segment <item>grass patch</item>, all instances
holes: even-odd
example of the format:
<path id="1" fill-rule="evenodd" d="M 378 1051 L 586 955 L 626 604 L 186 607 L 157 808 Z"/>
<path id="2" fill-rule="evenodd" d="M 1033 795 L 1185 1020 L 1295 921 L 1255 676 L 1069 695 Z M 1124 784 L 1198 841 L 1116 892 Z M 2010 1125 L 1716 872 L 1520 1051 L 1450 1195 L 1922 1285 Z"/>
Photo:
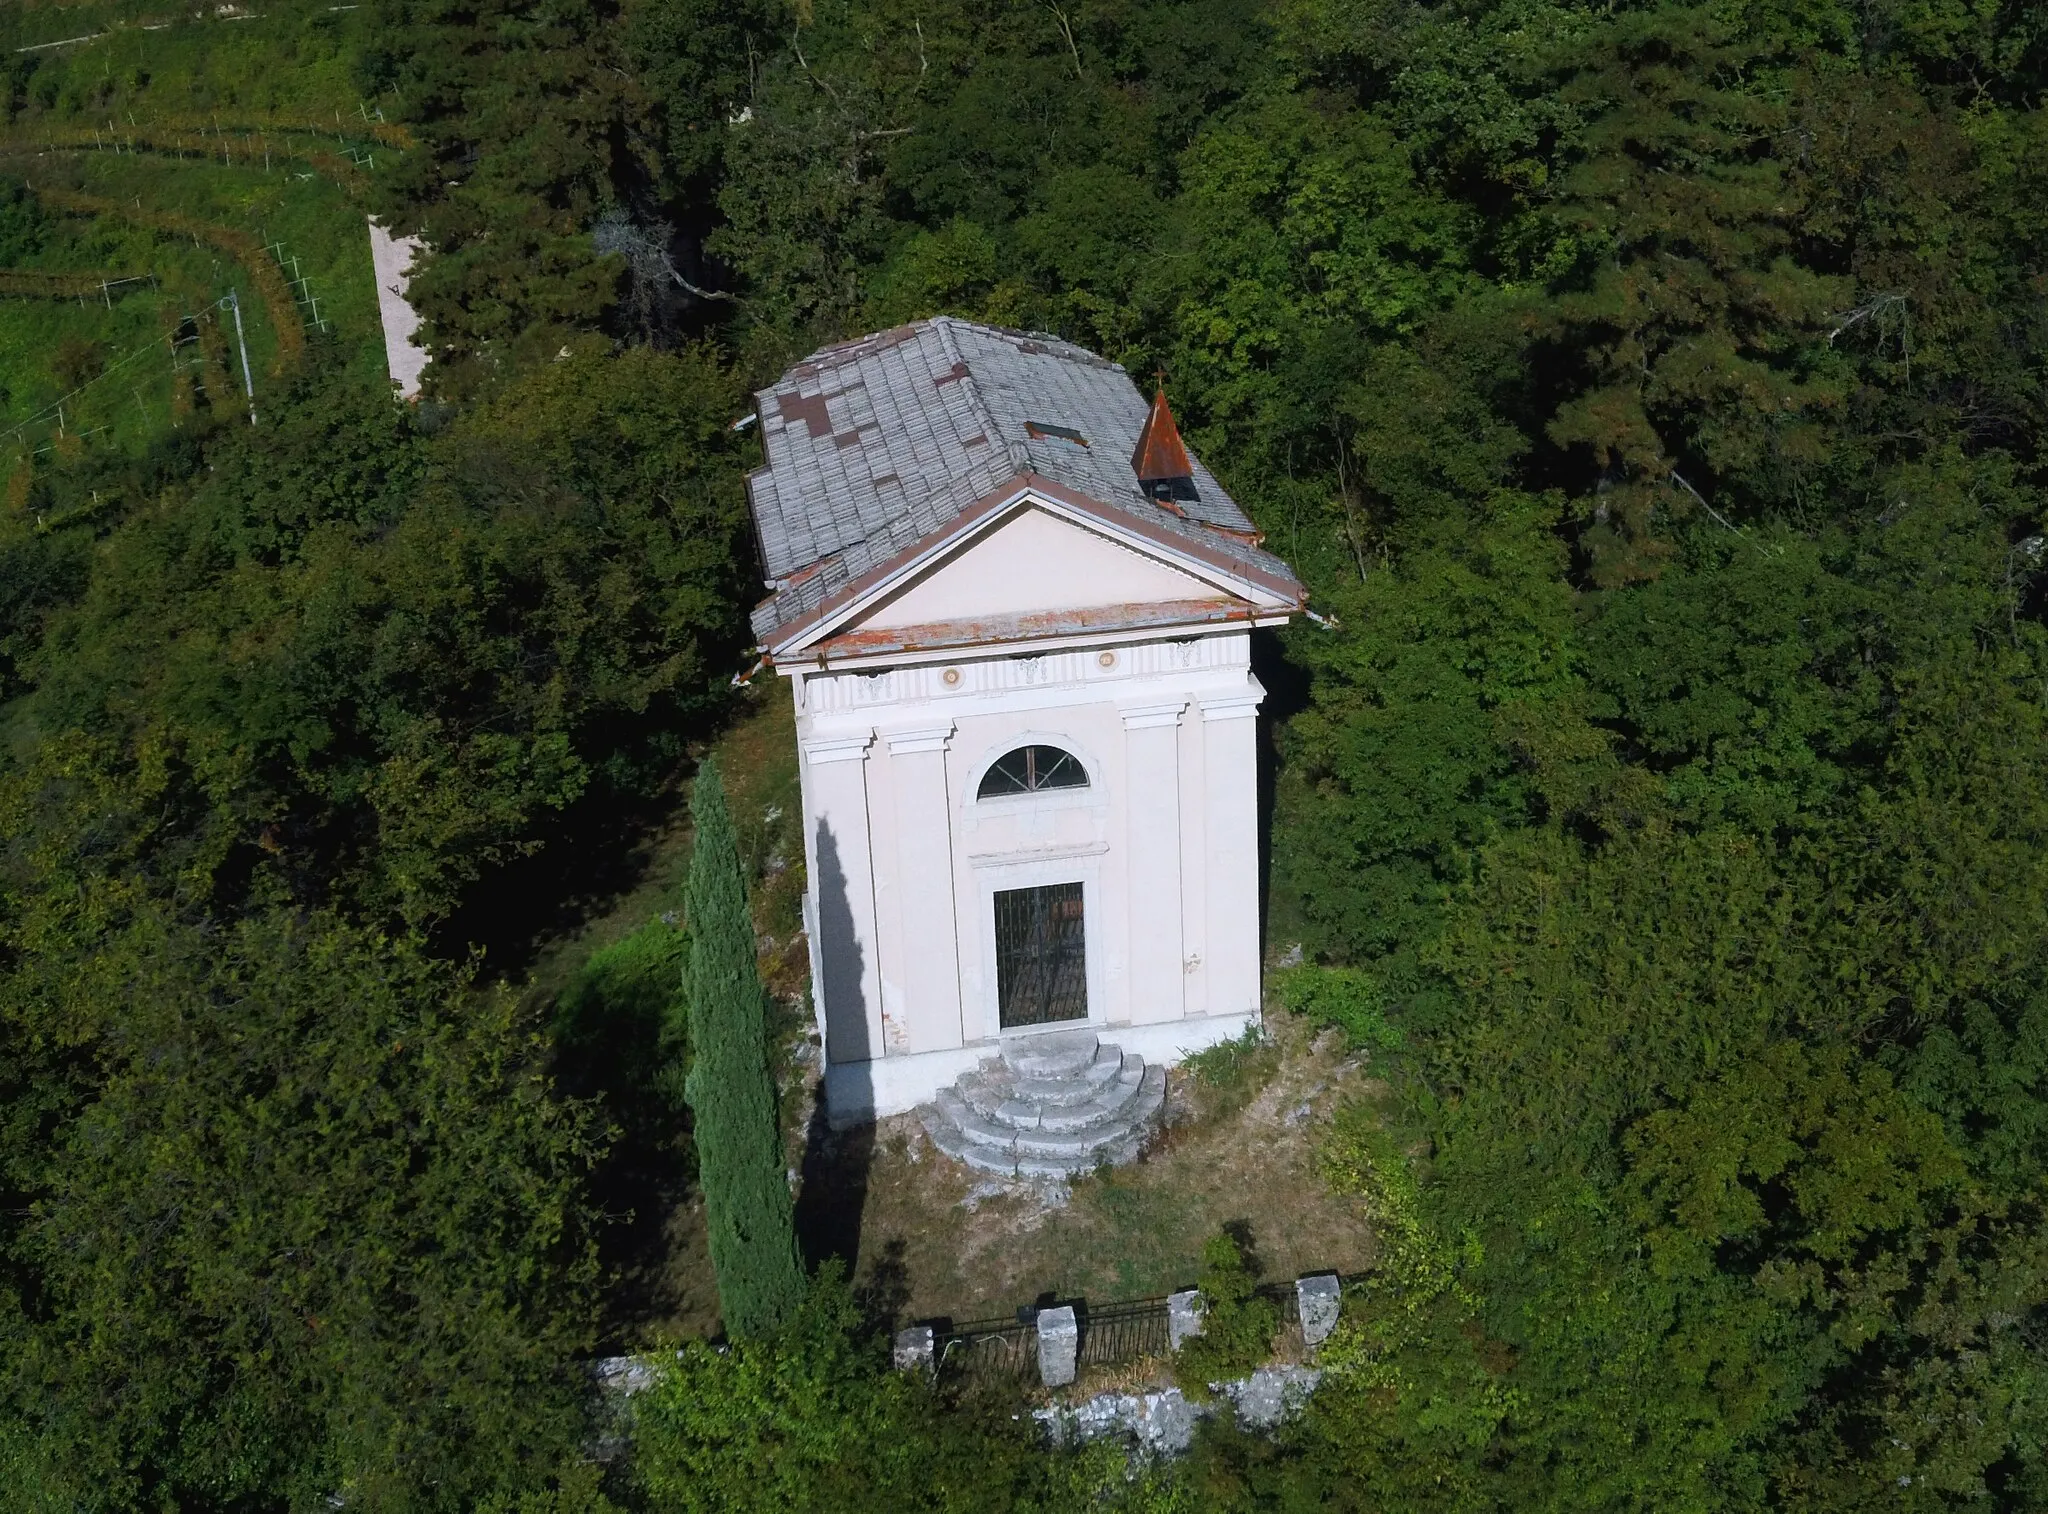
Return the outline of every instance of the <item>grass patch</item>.
<path id="1" fill-rule="evenodd" d="M 212 117 L 217 111 L 228 126 L 248 116 L 286 117 L 332 125 L 337 133 L 363 125 L 368 103 L 358 97 L 355 62 L 373 14 L 368 6 L 344 10 L 321 4 L 269 3 L 246 7 L 169 5 L 157 0 L 95 0 L 81 4 L 15 4 L 0 9 L 0 44 L 22 69 L 17 124 L 56 123 L 81 120 L 141 126 L 165 115 Z"/>
<path id="2" fill-rule="evenodd" d="M 1251 1025 L 1239 1036 L 1210 1046 L 1185 1058 L 1181 1066 L 1197 1093 L 1197 1115 L 1204 1120 L 1236 1115 L 1262 1091 L 1278 1071 L 1281 1050 L 1259 1025 Z"/>

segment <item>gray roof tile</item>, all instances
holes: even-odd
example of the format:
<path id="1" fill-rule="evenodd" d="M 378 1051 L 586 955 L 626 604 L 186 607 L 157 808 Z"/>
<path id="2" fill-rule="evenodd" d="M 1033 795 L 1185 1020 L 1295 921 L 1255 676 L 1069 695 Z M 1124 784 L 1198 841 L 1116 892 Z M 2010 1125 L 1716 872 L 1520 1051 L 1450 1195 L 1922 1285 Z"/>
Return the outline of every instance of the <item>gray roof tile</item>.
<path id="1" fill-rule="evenodd" d="M 757 397 L 767 464 L 749 478 L 749 493 L 773 595 L 753 611 L 754 630 L 764 641 L 881 563 L 933 532 L 1019 472 L 1030 471 L 1096 500 L 1116 506 L 1264 574 L 1294 578 L 1284 562 L 1266 551 L 1208 528 L 1250 533 L 1253 524 L 1197 458 L 1194 462 L 1197 499 L 1178 501 L 1185 518 L 1145 496 L 1129 463 L 1149 406 L 1121 366 L 1059 339 L 938 317 L 818 351 Z M 1027 421 L 1076 430 L 1088 444 L 1027 433 Z"/>

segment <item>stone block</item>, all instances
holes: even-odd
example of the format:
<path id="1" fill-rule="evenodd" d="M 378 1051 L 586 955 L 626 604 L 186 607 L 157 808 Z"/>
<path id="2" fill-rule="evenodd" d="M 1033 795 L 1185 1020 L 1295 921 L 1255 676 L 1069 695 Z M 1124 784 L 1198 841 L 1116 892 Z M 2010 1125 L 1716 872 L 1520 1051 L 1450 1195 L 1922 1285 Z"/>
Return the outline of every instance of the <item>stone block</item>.
<path id="1" fill-rule="evenodd" d="M 1339 1280 L 1335 1274 L 1320 1274 L 1301 1277 L 1296 1284 L 1301 1327 L 1305 1343 L 1311 1346 L 1321 1344 L 1333 1331 L 1339 1319 L 1341 1292 Z"/>
<path id="2" fill-rule="evenodd" d="M 1270 1430 L 1298 1412 L 1319 1384 L 1322 1374 L 1319 1370 L 1290 1365 L 1257 1368 L 1249 1377 L 1218 1385 L 1233 1407 L 1238 1422 L 1245 1428 L 1262 1431 Z"/>
<path id="3" fill-rule="evenodd" d="M 893 1366 L 898 1371 L 930 1371 L 934 1365 L 936 1350 L 936 1337 L 934 1326 L 927 1324 L 908 1327 L 895 1333 L 893 1344 Z"/>
<path id="4" fill-rule="evenodd" d="M 1171 1294 L 1168 1298 L 1168 1327 L 1170 1348 L 1177 1353 L 1187 1339 L 1203 1334 L 1203 1306 L 1199 1290 L 1190 1289 Z"/>
<path id="5" fill-rule="evenodd" d="M 1037 1033 L 1007 1042 L 1001 1050 L 1001 1058 L 1014 1076 L 1020 1079 L 1048 1078 L 1065 1079 L 1079 1075 L 1096 1060 L 1100 1042 L 1092 1031 Z"/>
<path id="6" fill-rule="evenodd" d="M 1038 1359 L 1042 1384 L 1048 1388 L 1065 1386 L 1075 1381 L 1079 1340 L 1078 1321 L 1072 1305 L 1039 1310 L 1036 1319 Z"/>

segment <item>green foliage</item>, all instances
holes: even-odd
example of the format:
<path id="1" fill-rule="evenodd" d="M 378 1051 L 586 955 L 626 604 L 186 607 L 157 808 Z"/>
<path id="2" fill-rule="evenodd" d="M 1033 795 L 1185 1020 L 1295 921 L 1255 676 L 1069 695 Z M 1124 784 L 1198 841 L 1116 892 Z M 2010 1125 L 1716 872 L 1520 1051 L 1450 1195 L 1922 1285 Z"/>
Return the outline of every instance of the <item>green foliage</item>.
<path id="1" fill-rule="evenodd" d="M 43 1123 L 44 1139 L 8 1143 L 7 1187 L 32 1201 L 7 1222 L 7 1263 L 34 1288 L 6 1294 L 1 1456 L 34 1498 L 80 1510 L 255 1500 L 296 1507 L 335 1493 L 364 1508 L 468 1509 L 479 1496 L 535 1485 L 578 1460 L 583 1387 L 573 1357 L 588 1348 L 596 1272 L 580 1183 L 603 1138 L 584 1112 L 554 1101 L 537 1069 L 541 1048 L 505 993 L 481 990 L 413 948 L 320 917 L 304 922 L 270 912 L 213 933 L 131 906 L 126 921 L 63 948 L 45 935 L 33 966 L 10 975 L 1 1022 L 15 1135 Z M 89 1081 L 55 1103 L 67 1063 Z M 34 1069 L 41 1103 L 24 1105 L 20 1076 Z"/>
<path id="2" fill-rule="evenodd" d="M 473 881 L 543 843 L 550 816 L 642 786 L 676 752 L 681 726 L 718 708 L 717 673 L 735 643 L 737 481 L 724 463 L 729 380 L 705 356 L 640 353 L 615 364 L 591 359 L 550 368 L 431 440 L 380 395 L 314 384 L 280 406 L 262 433 L 224 440 L 204 481 L 174 491 L 175 508 L 138 512 L 110 534 L 80 601 L 50 614 L 26 674 L 38 684 L 25 713 L 40 731 L 85 734 L 109 779 L 162 791 L 183 815 L 173 833 L 192 886 L 232 892 L 258 867 L 305 897 L 335 886 L 366 909 L 420 922 L 444 916 Z"/>
<path id="3" fill-rule="evenodd" d="M 425 335 L 442 357 L 431 368 L 437 389 L 455 395 L 484 388 L 497 365 L 539 366 L 579 330 L 593 326 L 617 288 L 619 264 L 598 255 L 586 230 L 613 195 L 614 178 L 646 163 L 635 139 L 643 118 L 630 83 L 616 67 L 616 38 L 604 29 L 599 8 L 582 0 L 552 7 L 511 0 L 458 8 L 428 0 L 380 0 L 360 67 L 366 94 L 387 94 L 420 143 L 378 179 L 382 205 L 397 230 L 420 233 L 437 254 L 409 283 L 408 297 L 426 323 Z"/>
<path id="4" fill-rule="evenodd" d="M 886 1462 L 905 1453 L 888 1435 L 919 1408 L 915 1380 L 888 1373 L 878 1347 L 862 1343 L 850 1294 L 837 1274 L 821 1275 L 780 1336 L 770 1340 L 742 1338 L 722 1352 L 699 1342 L 687 1343 L 635 1409 L 634 1474 L 658 1507 L 682 1510 L 815 1507 L 817 1484 L 837 1481 L 851 1469 L 876 1461 L 900 1479 L 909 1468 L 889 1469 Z"/>
<path id="5" fill-rule="evenodd" d="M 0 182 L 0 267 L 16 268 L 42 250 L 52 230 L 51 220 L 36 197 L 23 182 L 12 179 Z"/>
<path id="6" fill-rule="evenodd" d="M 330 374 L 246 427 L 115 460 L 37 461 L 0 521 L 5 1127 L 10 1402 L 0 1462 L 44 1502 L 309 1503 L 382 1455 L 396 1470 L 359 1497 L 562 1507 L 594 1499 L 540 1360 L 587 1336 L 576 1247 L 543 1252 L 515 1214 L 490 1256 L 418 1241 L 434 1222 L 353 1173 L 399 1138 L 238 1068 L 371 1060 L 325 982 L 243 996 L 256 941 L 340 931 L 386 968 L 336 970 L 374 1029 L 425 959 L 335 918 L 435 922 L 452 957 L 519 857 L 577 858 L 718 713 L 745 596 L 743 392 L 812 344 L 942 309 L 1065 334 L 1168 380 L 1186 428 L 1335 622 L 1284 636 L 1271 864 L 1275 909 L 1313 958 L 1274 985 L 1291 1008 L 1380 1050 L 1386 1098 L 1342 1124 L 1330 1168 L 1375 1217 L 1380 1245 L 1306 1420 L 1273 1442 L 1211 1432 L 1187 1474 L 1124 1482 L 1120 1459 L 1043 1457 L 1015 1427 L 891 1376 L 821 1287 L 784 1333 L 691 1352 L 649 1410 L 640 1489 L 655 1506 L 1457 1508 L 2029 1509 L 2046 1503 L 2048 1046 L 2042 454 L 2048 36 L 2024 5 L 1753 5 L 1162 0 L 1050 6 L 387 1 L 360 15 L 205 25 L 273 108 L 342 112 L 353 76 L 418 143 L 378 164 L 372 198 L 436 249 L 418 278 L 444 404 L 406 413 Z M 584 1117 L 535 1084 L 489 1108 L 461 1069 L 527 1055 L 522 1028 L 483 1009 L 424 1081 L 394 1080 L 392 1129 L 511 1205 L 558 1194 Z M 745 1213 L 787 1210 L 737 863 L 714 940 L 693 902 L 691 952 L 743 1012 L 691 1037 L 701 1116 L 731 1092 L 749 1105 Z M 141 51 L 228 90 L 187 23 L 10 58 L 6 113 L 22 132 L 149 108 Z M 564 1001 L 559 1065 L 582 1078 L 578 1035 L 660 1039 L 657 983 L 680 946 L 651 928 L 593 964 Z M 290 1263 L 358 1232 L 415 1261 L 416 1291 L 374 1313 L 338 1280 L 304 1286 L 356 1328 L 345 1349 L 297 1315 Z M 11 197 L 0 208 L 0 260 L 64 270 L 187 255 Z M 23 362 L 116 354 L 134 306 L 9 308 Z M 305 1229 L 268 1158 L 219 1134 L 256 1110 L 333 1218 L 274 1265 L 248 1236 Z M 516 1273 L 528 1367 L 455 1368 L 472 1305 L 498 1321 Z M 320 1024 L 205 1038 L 207 1067 L 168 1028 L 290 999 Z M 9 13 L 13 47 L 70 37 L 76 6 Z M 104 153 L 80 171 L 124 201 L 144 166 Z M 767 1275 L 792 1303 L 802 1282 L 776 1220 Z M 1226 1085 L 1257 1065 L 1247 1046 L 1210 1054 Z M 473 1349 L 512 1359 L 513 1326 L 487 1324 Z M 689 342 L 714 325 L 748 372 Z"/>
<path id="7" fill-rule="evenodd" d="M 1575 712 L 1576 628 L 1552 511 L 1526 500 L 1509 498 L 1496 520 L 1479 523 L 1462 539 L 1416 545 L 1395 564 L 1340 592 L 1347 630 L 1340 642 L 1300 638 L 1301 651 L 1319 680 L 1317 700 L 1288 727 L 1289 782 L 1299 795 L 1286 818 L 1285 879 L 1328 952 L 1410 953 L 1430 939 L 1474 849 L 1492 835 L 1543 815 L 1553 783 L 1599 757 L 1601 742 Z"/>
<path id="8" fill-rule="evenodd" d="M 954 1511 L 1096 1508 L 1163 1514 L 1195 1506 L 1169 1471 L 1127 1469 L 1122 1449 L 1108 1445 L 1048 1456 L 1029 1421 L 1020 1424 L 1005 1403 L 948 1400 L 914 1375 L 890 1371 L 886 1342 L 865 1332 L 846 1283 L 833 1262 L 823 1270 L 785 1330 L 771 1339 L 740 1340 L 721 1350 L 696 1341 L 656 1360 L 656 1382 L 632 1401 L 632 1477 L 648 1508 L 684 1514 L 743 1514 L 747 1511 L 840 1514 L 872 1509 Z"/>
<path id="9" fill-rule="evenodd" d="M 1402 1034 L 1387 1018 L 1387 991 L 1381 976 L 1370 969 L 1343 966 L 1321 967 L 1306 965 L 1280 970 L 1273 978 L 1272 988 L 1289 1012 L 1342 1029 L 1352 1048 L 1394 1052 L 1403 1046 Z"/>
<path id="10" fill-rule="evenodd" d="M 707 758 L 692 787 L 692 816 L 695 827 L 687 889 L 690 948 L 686 981 L 692 1058 L 684 1088 L 693 1117 L 711 1249 L 724 1325 L 735 1340 L 770 1336 L 793 1316 L 805 1294 L 805 1278 L 796 1247 L 791 1198 L 785 1176 L 767 1038 L 767 997 L 758 972 L 755 935 L 733 826 L 715 759 Z"/>
<path id="11" fill-rule="evenodd" d="M 1198 1285 L 1203 1308 L 1201 1333 L 1183 1343 L 1173 1362 L 1176 1382 L 1194 1399 L 1207 1399 L 1210 1385 L 1243 1376 L 1267 1360 L 1279 1322 L 1278 1306 L 1257 1294 L 1257 1279 L 1243 1244 L 1226 1231 L 1204 1242 Z"/>

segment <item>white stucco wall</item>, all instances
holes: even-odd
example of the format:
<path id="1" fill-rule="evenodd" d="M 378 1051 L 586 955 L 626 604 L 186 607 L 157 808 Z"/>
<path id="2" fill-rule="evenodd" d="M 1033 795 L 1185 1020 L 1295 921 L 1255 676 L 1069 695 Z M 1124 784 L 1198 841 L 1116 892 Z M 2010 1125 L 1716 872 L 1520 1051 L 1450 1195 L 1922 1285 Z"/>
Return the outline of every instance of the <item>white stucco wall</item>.
<path id="1" fill-rule="evenodd" d="M 797 712 L 810 886 L 806 902 L 833 1118 L 841 1123 L 912 1108 L 992 1051 L 1003 1032 L 998 1023 L 993 917 L 995 890 L 1076 881 L 1083 884 L 1090 1024 L 1127 1049 L 1164 1062 L 1236 1033 L 1259 1012 L 1256 710 L 1263 693 L 1250 671 L 1248 633 L 1240 625 L 1185 637 L 1064 645 L 1033 656 L 1004 651 L 897 667 L 789 671 Z M 983 771 L 1006 751 L 1031 743 L 1063 747 L 1089 768 L 1088 787 L 976 800 Z"/>

